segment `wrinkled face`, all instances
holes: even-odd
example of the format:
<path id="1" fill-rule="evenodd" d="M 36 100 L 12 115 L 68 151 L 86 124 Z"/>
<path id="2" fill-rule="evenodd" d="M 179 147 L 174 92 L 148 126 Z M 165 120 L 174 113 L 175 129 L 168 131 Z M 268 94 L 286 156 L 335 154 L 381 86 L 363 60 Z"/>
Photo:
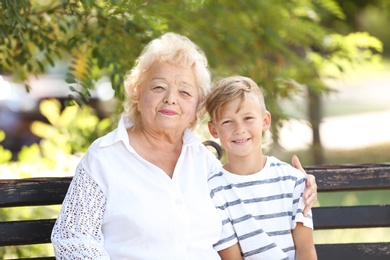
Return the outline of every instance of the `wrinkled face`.
<path id="1" fill-rule="evenodd" d="M 156 62 L 146 73 L 143 81 L 140 87 L 140 96 L 138 104 L 138 109 L 141 114 L 141 122 L 147 129 L 182 131 L 194 120 L 197 108 L 199 98 L 196 83 L 195 76 L 191 68 L 185 68 L 164 62 Z"/>
<path id="2" fill-rule="evenodd" d="M 228 153 L 233 156 L 246 156 L 252 153 L 261 151 L 262 132 L 268 130 L 270 125 L 270 115 L 268 111 L 264 113 L 262 112 L 257 99 L 253 98 L 248 98 L 241 104 L 241 100 L 235 100 L 224 108 L 218 119 L 211 123 L 209 123 L 209 129 L 214 138 L 219 138 L 222 145 Z"/>

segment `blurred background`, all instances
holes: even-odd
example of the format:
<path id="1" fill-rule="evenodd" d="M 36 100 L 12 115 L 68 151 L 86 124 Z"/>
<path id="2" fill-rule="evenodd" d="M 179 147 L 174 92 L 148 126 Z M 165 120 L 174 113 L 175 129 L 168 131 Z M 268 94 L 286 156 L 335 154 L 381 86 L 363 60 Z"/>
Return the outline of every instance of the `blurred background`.
<path id="1" fill-rule="evenodd" d="M 72 176 L 75 166 L 91 142 L 114 128 L 121 114 L 124 97 L 123 79 L 144 46 L 152 39 L 170 30 L 187 36 L 203 50 L 208 58 L 213 80 L 233 74 L 239 74 L 253 78 L 263 89 L 268 109 L 272 115 L 272 129 L 265 137 L 265 152 L 289 162 L 293 154 L 297 154 L 304 165 L 376 163 L 390 162 L 390 31 L 387 27 L 390 22 L 390 2 L 386 0 L 312 0 L 234 1 L 188 0 L 152 1 L 130 0 L 92 1 L 82 0 L 42 1 L 11 0 L 2 2 L 0 12 L 0 178 L 13 178 L 55 176 Z M 389 229 L 372 229 L 356 231 L 315 231 L 315 243 L 379 240 L 389 241 Z M 390 192 L 360 193 L 354 192 L 319 195 L 318 205 L 389 204 Z M 33 216 L 57 217 L 59 207 L 39 207 L 20 210 L 0 209 L 0 219 L 21 219 Z M 37 252 L 45 250 L 52 255 L 51 247 L 36 246 L 32 248 L 16 247 L 0 248 L 0 256 L 32 256 Z M 205 125 L 207 118 L 195 129 L 201 140 L 212 139 Z"/>

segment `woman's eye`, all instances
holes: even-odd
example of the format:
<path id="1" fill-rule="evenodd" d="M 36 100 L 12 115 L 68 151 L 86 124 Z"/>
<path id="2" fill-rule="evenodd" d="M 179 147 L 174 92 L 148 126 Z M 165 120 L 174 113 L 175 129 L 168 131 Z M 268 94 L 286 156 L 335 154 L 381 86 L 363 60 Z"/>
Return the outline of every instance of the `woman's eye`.
<path id="1" fill-rule="evenodd" d="M 154 85 L 153 90 L 162 90 L 165 88 L 161 86 L 155 86 Z"/>
<path id="2" fill-rule="evenodd" d="M 190 93 L 186 91 L 182 91 L 181 93 L 186 96 L 192 96 L 191 93 Z"/>

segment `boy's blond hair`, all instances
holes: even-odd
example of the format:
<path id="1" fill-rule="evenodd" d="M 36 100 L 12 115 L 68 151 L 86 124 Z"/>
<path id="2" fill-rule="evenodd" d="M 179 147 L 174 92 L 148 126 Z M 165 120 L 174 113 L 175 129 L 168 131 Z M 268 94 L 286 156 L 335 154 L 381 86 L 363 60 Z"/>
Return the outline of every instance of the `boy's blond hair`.
<path id="1" fill-rule="evenodd" d="M 221 115 L 223 110 L 230 104 L 237 99 L 241 100 L 241 104 L 249 97 L 258 99 L 263 115 L 266 111 L 266 108 L 263 94 L 258 85 L 251 79 L 247 77 L 239 76 L 232 76 L 230 77 L 224 78 L 215 83 L 212 88 L 206 99 L 205 104 L 206 110 L 210 116 L 210 121 L 218 120 Z M 242 107 L 240 105 L 239 109 Z"/>

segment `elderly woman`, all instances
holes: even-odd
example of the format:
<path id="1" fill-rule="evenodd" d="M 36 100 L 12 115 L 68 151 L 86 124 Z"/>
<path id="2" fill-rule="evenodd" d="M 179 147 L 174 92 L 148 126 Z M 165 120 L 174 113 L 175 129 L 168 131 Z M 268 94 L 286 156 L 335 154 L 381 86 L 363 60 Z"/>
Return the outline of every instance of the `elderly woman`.
<path id="1" fill-rule="evenodd" d="M 203 117 L 201 106 L 210 84 L 210 75 L 207 65 L 207 60 L 202 51 L 186 37 L 172 33 L 168 33 L 149 43 L 126 78 L 125 85 L 127 96 L 124 114 L 116 130 L 98 139 L 91 145 L 78 166 L 52 233 L 52 242 L 58 259 L 219 259 L 219 255 L 213 248 L 213 244 L 218 241 L 221 230 L 221 221 L 209 196 L 207 177 L 220 163 L 216 158 L 197 138 L 190 130 Z M 307 190 L 311 195 L 310 204 L 316 200 L 316 185 L 312 176 L 311 183 Z"/>

